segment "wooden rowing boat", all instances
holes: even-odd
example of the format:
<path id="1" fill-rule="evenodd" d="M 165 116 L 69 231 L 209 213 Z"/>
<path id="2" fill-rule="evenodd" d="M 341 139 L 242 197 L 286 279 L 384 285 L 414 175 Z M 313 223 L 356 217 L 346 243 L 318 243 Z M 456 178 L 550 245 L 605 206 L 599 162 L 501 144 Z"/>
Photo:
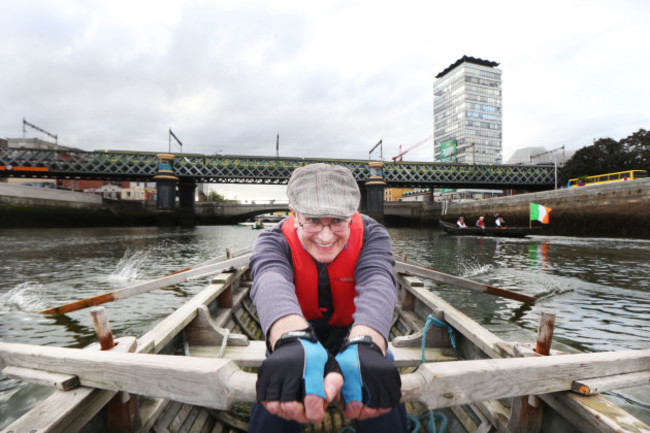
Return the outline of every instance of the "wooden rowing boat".
<path id="1" fill-rule="evenodd" d="M 458 236 L 477 236 L 502 237 L 521 238 L 540 231 L 540 228 L 516 227 L 487 227 L 483 228 L 475 227 L 470 227 L 460 228 L 453 224 L 440 220 L 439 221 L 439 227 L 448 234 Z"/>
<path id="2" fill-rule="evenodd" d="M 23 380 L 56 386 L 60 389 L 6 428 L 1 433 L 36 432 L 234 432 L 246 431 L 249 403 L 254 400 L 255 370 L 264 359 L 265 349 L 257 317 L 248 295 L 252 283 L 245 256 L 229 260 L 229 269 L 213 265 L 218 273 L 207 287 L 141 337 L 121 337 L 113 344 L 101 307 L 92 311 L 102 346 L 107 348 L 67 349 L 0 342 L 0 364 L 3 374 Z M 424 287 L 422 277 L 452 284 L 453 276 L 438 277 L 433 269 L 398 261 L 394 269 L 398 280 L 399 301 L 392 326 L 390 347 L 402 374 L 402 394 L 412 418 L 434 419 L 437 429 L 452 432 L 650 432 L 650 427 L 595 392 L 647 383 L 650 379 L 650 350 L 568 355 L 550 351 L 551 356 L 539 355 L 550 350 L 553 316 L 543 313 L 536 348 L 532 341 L 517 343 L 500 339 Z M 336 405 L 331 405 L 322 426 L 305 425 L 303 431 L 338 432 L 348 424 Z M 458 284 L 472 289 L 471 285 L 459 279 Z M 429 326 L 432 321 L 441 326 Z"/>

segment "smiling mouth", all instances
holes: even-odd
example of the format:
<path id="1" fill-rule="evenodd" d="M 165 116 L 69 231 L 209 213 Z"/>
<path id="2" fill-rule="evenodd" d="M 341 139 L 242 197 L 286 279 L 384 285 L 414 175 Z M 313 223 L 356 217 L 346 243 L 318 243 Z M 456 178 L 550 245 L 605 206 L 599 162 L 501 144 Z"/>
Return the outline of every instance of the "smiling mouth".
<path id="1" fill-rule="evenodd" d="M 333 242 L 328 244 L 323 244 L 317 243 L 317 246 L 320 248 L 327 248 L 331 247 L 334 243 Z"/>

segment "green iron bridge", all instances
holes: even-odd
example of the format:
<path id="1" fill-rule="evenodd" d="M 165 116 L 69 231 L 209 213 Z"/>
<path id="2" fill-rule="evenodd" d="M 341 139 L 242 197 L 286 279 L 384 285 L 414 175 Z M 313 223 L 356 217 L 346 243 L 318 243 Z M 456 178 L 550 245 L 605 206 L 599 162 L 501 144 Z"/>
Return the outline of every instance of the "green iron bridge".
<path id="1" fill-rule="evenodd" d="M 342 165 L 350 169 L 361 184 L 379 175 L 388 187 L 419 188 L 430 188 L 434 187 L 455 188 L 522 189 L 529 191 L 551 190 L 555 184 L 555 170 L 553 166 L 543 165 L 481 165 L 434 162 L 387 162 L 378 170 L 373 170 L 367 160 L 355 160 L 225 155 L 175 154 L 171 170 L 181 183 L 216 183 L 277 185 L 286 184 L 293 170 L 304 165 L 320 162 Z M 0 148 L 0 177 L 29 177 L 71 179 L 122 180 L 151 182 L 159 174 L 160 160 L 157 153 L 117 151 L 71 151 L 5 148 Z"/>

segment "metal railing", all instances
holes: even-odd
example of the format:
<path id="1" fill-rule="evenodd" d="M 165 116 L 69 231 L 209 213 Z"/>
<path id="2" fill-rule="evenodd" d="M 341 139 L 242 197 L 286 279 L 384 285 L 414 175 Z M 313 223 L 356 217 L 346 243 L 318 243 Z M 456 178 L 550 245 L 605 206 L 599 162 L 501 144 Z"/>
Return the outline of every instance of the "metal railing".
<path id="1" fill-rule="evenodd" d="M 157 174 L 159 160 L 156 153 L 109 151 L 63 151 L 31 149 L 0 148 L 0 176 L 12 176 L 149 181 Z M 554 167 L 543 165 L 482 165 L 434 162 L 385 162 L 383 169 L 384 179 L 389 187 L 440 187 L 473 188 L 519 188 L 531 190 L 540 190 L 552 188 L 554 184 Z M 177 154 L 174 160 L 173 168 L 177 177 L 206 183 L 261 184 L 286 184 L 293 170 L 304 165 L 319 162 L 341 165 L 350 169 L 361 184 L 370 177 L 368 161 L 331 159 L 252 156 Z"/>

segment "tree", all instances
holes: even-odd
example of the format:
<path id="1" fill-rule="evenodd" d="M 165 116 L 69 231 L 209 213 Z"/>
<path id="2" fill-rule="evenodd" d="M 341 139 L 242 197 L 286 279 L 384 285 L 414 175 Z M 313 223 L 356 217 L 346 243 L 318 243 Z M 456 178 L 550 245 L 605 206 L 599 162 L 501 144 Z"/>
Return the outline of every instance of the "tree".
<path id="1" fill-rule="evenodd" d="M 210 201 L 225 201 L 225 197 L 220 194 L 219 194 L 213 190 L 210 190 L 210 191 L 207 196 L 207 200 Z"/>
<path id="2" fill-rule="evenodd" d="M 640 169 L 650 171 L 650 132 L 643 129 L 640 130 L 622 140 L 621 141 L 630 157 L 630 162 L 631 166 L 630 169 Z"/>
<path id="3" fill-rule="evenodd" d="M 602 138 L 595 141 L 593 145 L 584 147 L 577 151 L 567 162 L 562 171 L 561 182 L 566 183 L 569 179 L 628 170 L 650 170 L 650 132 L 641 129 L 633 134 L 619 141 L 609 138 Z"/>

